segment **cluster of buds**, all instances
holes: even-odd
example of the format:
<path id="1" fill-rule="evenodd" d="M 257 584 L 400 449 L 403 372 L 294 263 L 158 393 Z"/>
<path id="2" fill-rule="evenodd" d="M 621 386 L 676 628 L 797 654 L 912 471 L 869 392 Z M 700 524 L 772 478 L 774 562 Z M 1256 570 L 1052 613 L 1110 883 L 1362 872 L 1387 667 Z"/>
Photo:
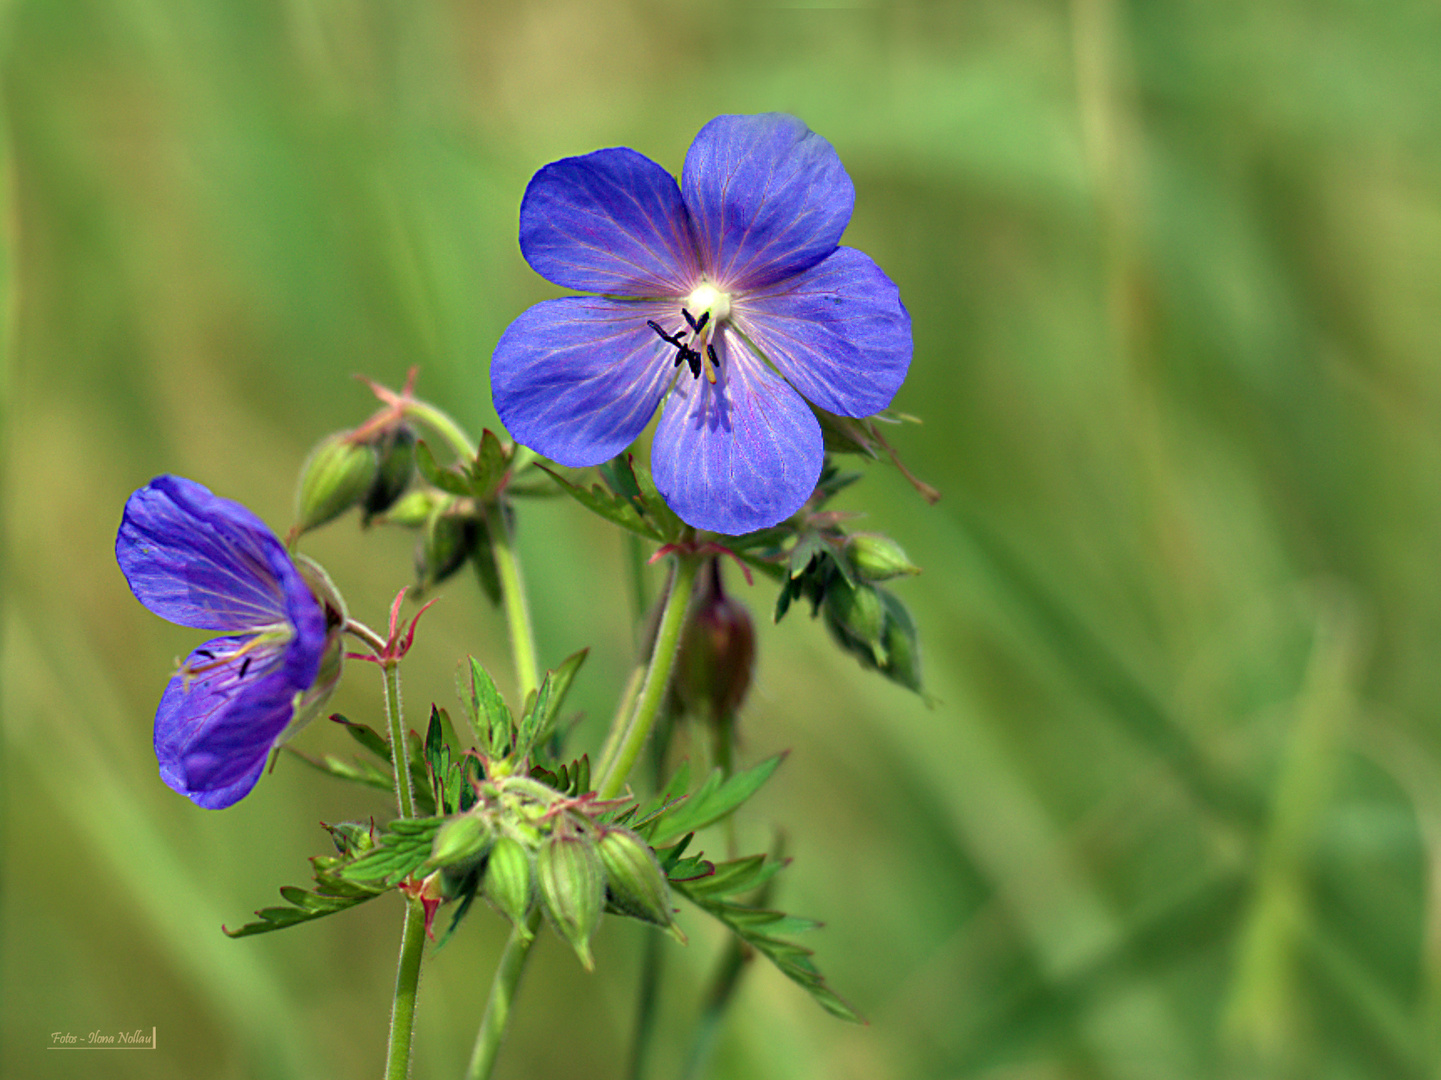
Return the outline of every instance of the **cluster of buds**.
<path id="1" fill-rule="evenodd" d="M 598 800 L 593 794 L 566 796 L 529 776 L 513 775 L 484 779 L 477 786 L 477 801 L 471 809 L 447 820 L 437 833 L 428 866 L 441 870 L 448 882 L 476 881 L 483 896 L 524 935 L 529 935 L 528 920 L 537 903 L 557 932 L 570 943 L 585 968 L 594 968 L 589 942 L 606 910 L 659 925 L 684 940 L 673 919 L 668 882 L 651 848 L 634 831 L 601 820 L 621 802 Z"/>

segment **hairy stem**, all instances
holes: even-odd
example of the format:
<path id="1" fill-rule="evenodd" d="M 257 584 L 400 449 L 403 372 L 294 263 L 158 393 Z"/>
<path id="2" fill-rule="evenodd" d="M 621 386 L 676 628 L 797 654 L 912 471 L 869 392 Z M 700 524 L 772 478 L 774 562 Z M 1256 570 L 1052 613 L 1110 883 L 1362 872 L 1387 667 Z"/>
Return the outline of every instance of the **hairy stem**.
<path id="1" fill-rule="evenodd" d="M 407 898 L 400 954 L 398 963 L 385 1080 L 404 1080 L 408 1078 L 417 993 L 425 939 L 425 919 L 423 906 L 419 899 Z"/>
<path id="2" fill-rule="evenodd" d="M 538 661 L 530 613 L 520 568 L 513 544 L 512 529 L 502 506 L 490 515 L 492 553 L 501 587 L 502 597 L 519 688 L 521 702 L 540 685 Z"/>

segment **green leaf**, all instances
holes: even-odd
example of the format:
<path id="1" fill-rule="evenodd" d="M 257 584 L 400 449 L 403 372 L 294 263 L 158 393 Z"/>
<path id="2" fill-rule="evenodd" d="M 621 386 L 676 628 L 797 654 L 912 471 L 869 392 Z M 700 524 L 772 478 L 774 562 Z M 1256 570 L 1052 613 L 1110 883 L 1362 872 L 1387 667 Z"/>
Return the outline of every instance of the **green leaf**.
<path id="1" fill-rule="evenodd" d="M 520 723 L 516 738 L 515 754 L 519 757 L 524 757 L 553 730 L 554 719 L 579 668 L 588 654 L 588 648 L 571 655 L 556 669 L 547 672 L 532 705 L 528 703 L 528 708 Z"/>
<path id="2" fill-rule="evenodd" d="M 565 492 L 588 509 L 611 522 L 647 538 L 663 542 L 666 538 L 654 525 L 642 517 L 635 504 L 598 484 L 585 489 L 566 479 L 553 469 L 543 464 L 538 464 Z"/>
<path id="3" fill-rule="evenodd" d="M 688 887 L 691 895 L 712 898 L 720 898 L 755 889 L 769 880 L 787 864 L 787 860 L 777 859 L 761 854 L 714 865 L 714 873 L 704 879 L 691 882 Z"/>
<path id="4" fill-rule="evenodd" d="M 287 744 L 284 749 L 313 768 L 333 777 L 390 792 L 394 787 L 393 773 L 366 760 L 358 760 L 354 763 L 349 763 L 329 754 L 316 758 L 306 754 Z"/>
<path id="5" fill-rule="evenodd" d="M 388 886 L 395 884 L 420 868 L 430 857 L 435 836 L 444 819 L 437 817 L 400 819 L 391 822 L 379 838 L 376 846 L 360 858 L 340 869 L 340 877 L 347 882 L 366 881 L 382 881 Z"/>
<path id="6" fill-rule="evenodd" d="M 679 892 L 730 929 L 740 939 L 767 957 L 780 972 L 807 991 L 822 1008 L 839 1018 L 854 1022 L 864 1022 L 859 1013 L 826 985 L 812 958 L 814 952 L 804 947 L 782 939 L 776 935 L 794 933 L 818 927 L 818 923 L 767 909 L 751 908 L 716 900 L 702 892 L 708 878 L 696 883 L 672 879 L 672 886 Z"/>
<path id="7" fill-rule="evenodd" d="M 720 769 L 715 770 L 695 793 L 660 817 L 651 831 L 652 843 L 704 828 L 730 814 L 760 788 L 776 769 L 786 755 L 782 753 L 769 758 L 753 768 L 739 772 L 724 781 Z"/>
<path id="8" fill-rule="evenodd" d="M 458 688 L 481 750 L 489 757 L 500 757 L 508 753 L 513 744 L 514 722 L 511 713 L 490 676 L 474 657 L 468 657 L 470 684 L 468 692 L 460 686 L 462 679 L 458 676 Z"/>
<path id="9" fill-rule="evenodd" d="M 343 725 L 348 733 L 365 748 L 388 763 L 393 763 L 387 740 L 373 729 L 366 725 L 354 722 L 338 713 L 329 717 L 332 721 Z"/>
<path id="10" fill-rule="evenodd" d="M 502 599 L 502 590 L 498 572 L 494 561 L 493 546 L 488 520 L 482 515 L 475 520 L 475 542 L 470 553 L 470 557 L 483 592 L 493 606 L 500 606 Z"/>

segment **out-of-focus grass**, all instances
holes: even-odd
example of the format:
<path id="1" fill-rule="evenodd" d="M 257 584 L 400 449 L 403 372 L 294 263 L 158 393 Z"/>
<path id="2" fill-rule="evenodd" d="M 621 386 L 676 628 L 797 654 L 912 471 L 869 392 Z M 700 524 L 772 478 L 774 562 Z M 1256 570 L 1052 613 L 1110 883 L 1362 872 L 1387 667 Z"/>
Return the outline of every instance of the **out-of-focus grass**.
<path id="1" fill-rule="evenodd" d="M 1441 15 L 1427 3 L 1151 0 L 783 7 L 184 0 L 12 0 L 3 11 L 6 223 L 3 705 L 5 834 L 0 1045 L 5 1076 L 282 1077 L 373 1074 L 380 1062 L 401 912 L 387 900 L 278 936 L 232 942 L 218 933 L 302 878 L 325 821 L 385 814 L 385 800 L 308 774 L 289 758 L 233 811 L 202 813 L 160 785 L 149 750 L 149 720 L 172 659 L 196 641 L 134 603 L 110 556 L 123 498 L 158 471 L 192 476 L 284 527 L 295 472 L 309 444 L 369 409 L 354 371 L 395 382 L 419 362 L 422 391 L 476 429 L 493 424 L 485 362 L 507 320 L 550 291 L 519 259 L 515 213 L 528 176 L 554 157 L 627 144 L 676 169 L 696 128 L 718 112 L 792 110 L 836 145 L 859 192 L 849 237 L 893 275 L 915 320 L 916 362 L 895 407 L 926 420 L 894 433 L 911 466 L 946 492 L 934 509 L 879 465 L 847 502 L 903 541 L 926 575 L 898 586 L 922 629 L 933 708 L 857 669 L 800 612 L 762 633 L 760 676 L 744 721 L 749 755 L 795 750 L 741 827 L 755 846 L 783 823 L 794 857 L 779 901 L 829 923 L 812 941 L 831 980 L 873 1021 L 842 1027 L 762 966 L 749 975 L 721 1039 L 715 1072 L 736 1077 L 1424 1077 L 1441 1066 L 1435 879 L 1441 845 L 1441 363 Z M 629 662 L 622 546 L 575 507 L 552 503 L 525 508 L 520 534 L 546 662 L 594 644 L 576 693 L 596 738 Z M 601 933 L 593 977 L 550 940 L 528 973 L 501 1075 L 621 1076 L 642 930 L 616 924 Z M 459 1076 L 503 935 L 498 918 L 482 910 L 426 965 L 415 1075 Z M 469 580 L 447 586 L 406 666 L 409 703 L 449 702 L 452 659 L 473 651 L 510 686 L 502 625 Z M 360 617 L 376 622 L 408 572 L 406 541 L 343 523 L 311 542 Z M 674 1073 L 718 939 L 689 914 L 690 948 L 674 950 L 655 1075 Z M 50 1054 L 50 1032 L 154 1028 L 158 1053 Z M 352 670 L 334 707 L 375 721 L 379 679 Z M 347 749 L 323 724 L 301 734 L 301 749 Z"/>

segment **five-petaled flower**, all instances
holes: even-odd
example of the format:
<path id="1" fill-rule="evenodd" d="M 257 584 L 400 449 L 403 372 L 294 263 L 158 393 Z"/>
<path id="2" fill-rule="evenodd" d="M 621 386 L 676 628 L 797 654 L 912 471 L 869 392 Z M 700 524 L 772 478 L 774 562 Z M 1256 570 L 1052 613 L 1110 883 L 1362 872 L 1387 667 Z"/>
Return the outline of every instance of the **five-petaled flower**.
<path id="1" fill-rule="evenodd" d="M 660 401 L 669 394 L 652 446 L 656 487 L 683 520 L 699 528 L 735 535 L 775 524 L 797 511 L 812 492 L 823 463 L 822 431 L 806 400 L 831 413 L 862 418 L 887 407 L 904 379 L 912 352 L 910 320 L 895 285 L 866 254 L 838 244 L 854 205 L 854 187 L 831 145 L 791 115 L 721 116 L 703 126 L 686 155 L 680 185 L 661 166 L 628 148 L 611 148 L 554 162 L 534 175 L 519 212 L 522 254 L 536 271 L 556 285 L 596 294 L 543 301 L 516 318 L 496 346 L 491 371 L 494 401 L 502 420 L 516 440 L 569 467 L 596 465 L 616 455 L 641 434 Z"/>
<path id="2" fill-rule="evenodd" d="M 116 543 L 116 557 L 137 599 L 153 613 L 183 626 L 225 633 L 191 652 L 164 690 L 156 715 L 155 748 L 163 781 L 201 806 L 214 809 L 232 805 L 255 787 L 272 749 L 314 714 L 339 677 L 344 608 L 320 567 L 290 553 L 256 515 L 237 503 L 216 496 L 200 484 L 174 476 L 160 476 L 128 499 Z"/>

